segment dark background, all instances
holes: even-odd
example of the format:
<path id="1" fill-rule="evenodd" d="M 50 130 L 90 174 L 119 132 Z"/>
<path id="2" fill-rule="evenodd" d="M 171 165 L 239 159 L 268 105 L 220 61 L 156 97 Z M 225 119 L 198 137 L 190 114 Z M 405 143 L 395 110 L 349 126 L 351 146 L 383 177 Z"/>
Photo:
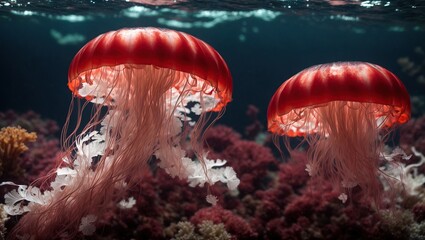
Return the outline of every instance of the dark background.
<path id="1" fill-rule="evenodd" d="M 215 48 L 227 62 L 233 76 L 234 84 L 233 102 L 229 104 L 226 113 L 218 123 L 229 125 L 242 132 L 245 125 L 249 122 L 245 114 L 248 104 L 255 104 L 260 110 L 260 119 L 265 125 L 267 105 L 274 92 L 282 82 L 303 69 L 312 65 L 336 61 L 367 61 L 381 65 L 398 75 L 406 85 L 411 95 L 425 95 L 425 85 L 417 83 L 414 78 L 408 76 L 397 63 L 398 58 L 403 57 L 420 58 L 416 61 L 425 61 L 413 51 L 415 47 L 420 46 L 425 49 L 425 32 L 411 23 L 404 25 L 404 31 L 395 31 L 391 25 L 335 20 L 323 20 L 315 22 L 304 20 L 295 16 L 289 17 L 283 15 L 272 21 L 266 21 L 256 18 L 246 18 L 230 22 L 219 24 L 212 28 L 203 28 L 175 29 L 189 33 L 207 42 Z M 0 20 L 0 111 L 11 109 L 20 112 L 31 110 L 39 113 L 44 117 L 56 119 L 61 127 L 65 120 L 71 99 L 71 95 L 66 85 L 68 66 L 76 52 L 89 40 L 104 32 L 125 27 L 137 27 L 148 26 L 167 27 L 158 24 L 155 16 L 136 19 L 113 17 L 112 15 L 81 22 L 74 23 L 42 17 L 15 16 Z M 83 34 L 87 40 L 74 45 L 60 45 L 49 33 L 53 29 L 65 34 Z M 240 41 L 240 35 L 244 35 L 245 41 Z"/>

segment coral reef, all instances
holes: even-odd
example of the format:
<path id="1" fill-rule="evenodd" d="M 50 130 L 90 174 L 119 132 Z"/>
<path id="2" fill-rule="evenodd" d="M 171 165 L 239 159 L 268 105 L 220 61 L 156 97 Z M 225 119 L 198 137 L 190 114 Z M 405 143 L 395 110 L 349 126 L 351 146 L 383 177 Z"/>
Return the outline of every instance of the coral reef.
<path id="1" fill-rule="evenodd" d="M 0 240 L 3 240 L 5 237 L 5 233 L 7 229 L 6 230 L 5 223 L 8 219 L 7 215 L 3 208 L 4 205 L 2 204 L 0 204 Z"/>
<path id="2" fill-rule="evenodd" d="M 209 155 L 214 158 L 225 159 L 236 171 L 241 181 L 238 191 L 228 192 L 224 184 L 209 186 L 207 190 L 200 187 L 190 188 L 185 181 L 171 177 L 162 169 L 158 168 L 155 161 L 151 162 L 149 170 L 143 173 L 143 180 L 126 192 L 125 199 L 116 199 L 119 205 L 106 213 L 94 223 L 96 230 L 89 239 L 267 239 L 425 239 L 425 203 L 414 196 L 399 195 L 404 199 L 388 209 L 377 210 L 362 198 L 359 189 L 354 188 L 348 194 L 346 202 L 342 201 L 341 194 L 335 190 L 330 183 L 310 178 L 306 169 L 306 152 L 292 152 L 290 159 L 278 160 L 269 147 L 245 139 L 231 128 L 218 125 L 209 129 L 205 134 L 206 145 L 210 150 Z M 28 164 L 22 166 L 26 173 L 22 181 L 43 173 L 42 169 L 29 167 L 32 161 L 36 161 L 36 166 L 50 166 L 59 150 L 57 146 L 53 146 L 57 141 L 49 131 L 37 131 L 37 125 L 33 128 L 39 138 L 23 156 Z M 406 152 L 414 146 L 420 152 L 424 152 L 423 146 L 425 119 L 419 118 L 410 122 L 400 130 L 400 145 Z M 216 206 L 212 206 L 205 200 L 206 190 L 219 198 Z M 50 145 L 45 141 L 39 145 L 40 138 L 52 141 L 52 150 L 45 149 Z M 405 163 L 408 168 L 418 160 L 410 160 Z M 94 231 L 94 226 L 89 223 L 86 230 Z M 13 221 L 9 220 L 8 230 L 13 225 Z M 47 154 L 42 150 L 56 153 Z"/>
<path id="3" fill-rule="evenodd" d="M 425 116 L 424 116 L 417 118 L 410 121 L 400 128 L 400 146 L 404 151 L 409 152 L 411 151 L 409 150 L 411 146 L 415 147 L 419 152 L 425 153 Z"/>
<path id="4" fill-rule="evenodd" d="M 241 182 L 238 188 L 240 196 L 242 197 L 247 194 L 250 194 L 259 189 L 264 189 L 268 187 L 271 180 L 271 178 L 268 174 L 268 169 L 277 169 L 278 162 L 269 148 L 260 145 L 255 142 L 241 139 L 241 136 L 228 127 L 219 125 L 211 129 L 205 135 L 206 142 L 211 149 L 210 155 L 212 158 L 227 159 L 229 164 L 236 171 Z"/>
<path id="5" fill-rule="evenodd" d="M 405 210 L 398 210 L 396 211 L 385 211 L 381 213 L 381 223 L 379 227 L 377 236 L 381 239 L 401 239 L 399 240 L 407 239 L 423 239 L 425 231 L 425 223 L 416 221 L 413 216 L 412 212 Z"/>
<path id="6" fill-rule="evenodd" d="M 26 184 L 32 182 L 41 176 L 45 176 L 53 169 L 56 164 L 57 155 L 59 154 L 59 141 L 57 135 L 59 128 L 56 122 L 52 120 L 42 118 L 36 113 L 31 111 L 21 114 L 10 110 L 6 112 L 0 112 L 0 127 L 4 129 L 13 126 L 12 131 L 21 135 L 20 139 L 32 140 L 23 146 L 23 142 L 17 145 L 20 153 L 14 153 L 11 161 L 7 160 L 7 166 L 3 166 L 3 174 L 0 178 L 0 182 L 9 181 Z M 11 229 L 19 219 L 15 217 L 7 221 L 5 225 L 7 229 Z M 1 199 L 3 199 L 3 195 L 11 189 L 6 186 L 0 188 Z M 1 232 L 5 232 L 5 228 L 1 227 Z M 5 222 L 6 218 L 2 218 L 1 222 Z M 2 207 L 2 213 L 4 212 Z"/>
<path id="7" fill-rule="evenodd" d="M 258 237 L 248 222 L 247 222 L 241 217 L 233 213 L 232 211 L 224 209 L 220 207 L 211 207 L 205 208 L 199 210 L 195 214 L 190 220 L 193 223 L 198 225 L 205 221 L 211 221 L 216 224 L 220 223 L 224 224 L 226 230 L 233 236 L 237 239 L 255 239 Z"/>
<path id="8" fill-rule="evenodd" d="M 245 127 L 245 135 L 247 140 L 255 140 L 258 135 L 260 134 L 264 127 L 258 118 L 258 113 L 259 115 L 260 111 L 257 107 L 253 105 L 249 105 L 247 109 L 246 114 L 249 119 L 251 123 Z"/>
<path id="9" fill-rule="evenodd" d="M 339 193 L 335 191 L 329 183 L 312 181 L 305 170 L 306 156 L 304 152 L 297 152 L 292 154 L 292 159 L 286 163 L 279 163 L 268 148 L 251 141 L 244 140 L 230 128 L 223 126 L 211 127 L 205 137 L 211 149 L 210 154 L 229 159 L 229 164 L 233 166 L 242 179 L 239 193 L 228 194 L 219 186 L 213 186 L 210 190 L 220 194 L 218 206 L 208 206 L 202 197 L 202 191 L 189 189 L 183 181 L 169 178 L 163 171 L 153 167 L 152 173 L 147 173 L 145 179 L 129 196 L 137 196 L 134 206 L 129 209 L 122 209 L 110 214 L 110 218 L 104 220 L 97 233 L 105 238 L 118 238 L 117 233 L 129 229 L 125 238 L 139 238 L 166 239 L 165 233 L 169 232 L 171 226 L 180 221 L 190 221 L 191 225 L 186 222 L 181 231 L 188 235 L 196 233 L 194 226 L 206 221 L 211 221 L 215 224 L 222 224 L 232 239 L 327 239 L 339 236 L 343 239 L 354 239 L 374 237 L 378 239 L 378 231 L 381 217 L 368 203 L 362 202 L 354 191 L 347 204 L 343 204 L 339 198 Z"/>
<path id="10" fill-rule="evenodd" d="M 30 133 L 18 126 L 19 127 L 5 127 L 0 130 L 0 178 L 4 175 L 8 178 L 11 176 L 16 176 L 20 170 L 20 164 L 17 160 L 18 156 L 24 152 L 28 150 L 28 148 L 25 144 L 28 142 L 34 142 L 38 136 L 34 132 Z"/>
<path id="11" fill-rule="evenodd" d="M 20 168 L 23 169 L 22 174 L 16 176 L 10 175 L 1 177 L 2 181 L 13 181 L 18 180 L 19 183 L 29 183 L 35 180 L 40 176 L 44 176 L 53 169 L 56 163 L 57 156 L 59 153 L 59 142 L 57 134 L 60 129 L 55 121 L 48 119 L 44 119 L 34 112 L 30 111 L 22 114 L 19 114 L 10 110 L 6 112 L 0 112 L 0 127 L 14 126 L 18 126 L 24 130 L 31 132 L 37 135 L 37 139 L 29 144 L 30 151 L 27 151 L 17 156 L 14 162 L 19 163 Z"/>
<path id="12" fill-rule="evenodd" d="M 170 237 L 170 239 L 175 240 L 209 240 L 213 239 L 218 240 L 231 240 L 231 235 L 227 232 L 222 223 L 215 224 L 211 221 L 204 221 L 201 223 L 196 225 L 196 228 L 191 222 L 183 221 L 173 225 L 167 228 L 166 232 L 166 236 Z"/>

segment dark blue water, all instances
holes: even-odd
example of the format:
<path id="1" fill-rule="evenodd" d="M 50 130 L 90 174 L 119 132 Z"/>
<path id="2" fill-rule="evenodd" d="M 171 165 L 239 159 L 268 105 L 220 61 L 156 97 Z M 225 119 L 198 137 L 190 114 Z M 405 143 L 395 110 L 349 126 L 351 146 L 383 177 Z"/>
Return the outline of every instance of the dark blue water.
<path id="1" fill-rule="evenodd" d="M 381 65 L 398 75 L 406 85 L 411 96 L 425 97 L 425 83 L 418 80 L 420 75 L 425 75 L 425 55 L 418 52 L 418 48 L 425 50 L 425 26 L 423 1 L 410 1 L 407 5 L 400 1 L 383 2 L 375 1 L 330 1 L 326 2 L 312 1 L 245 1 L 243 5 L 228 1 L 192 1 L 180 2 L 176 5 L 156 6 L 120 1 L 64 1 L 60 3 L 38 2 L 2 1 L 0 8 L 0 69 L 1 73 L 0 102 L 0 111 L 11 109 L 21 112 L 33 110 L 58 121 L 61 126 L 64 121 L 68 110 L 71 95 L 66 85 L 68 67 L 75 53 L 89 40 L 104 32 L 121 28 L 150 26 L 170 28 L 189 33 L 209 43 L 221 54 L 228 64 L 234 80 L 233 102 L 228 105 L 227 112 L 219 122 L 234 127 L 241 132 L 248 121 L 245 114 L 248 104 L 255 104 L 260 110 L 260 119 L 265 123 L 267 105 L 274 92 L 281 83 L 304 68 L 317 64 L 338 61 L 367 61 Z M 410 76 L 397 61 L 405 56 L 421 67 L 419 72 Z M 413 114 L 422 115 L 423 108 Z"/>

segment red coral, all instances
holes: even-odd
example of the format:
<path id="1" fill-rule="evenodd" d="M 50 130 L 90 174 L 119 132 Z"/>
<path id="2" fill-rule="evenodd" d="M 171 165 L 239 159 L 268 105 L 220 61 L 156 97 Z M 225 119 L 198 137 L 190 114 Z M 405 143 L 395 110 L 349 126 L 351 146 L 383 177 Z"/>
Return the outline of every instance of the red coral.
<path id="1" fill-rule="evenodd" d="M 425 220 L 425 203 L 421 202 L 415 204 L 412 210 L 415 221 L 419 223 Z"/>
<path id="2" fill-rule="evenodd" d="M 271 150 L 271 149 L 260 145 L 254 142 L 240 139 L 240 136 L 231 129 L 223 126 L 216 127 L 213 127 L 207 131 L 205 138 L 207 143 L 214 151 L 210 153 L 210 158 L 216 159 L 216 158 L 228 160 L 228 165 L 233 167 L 238 176 L 241 180 L 241 183 L 238 189 L 239 189 L 241 196 L 252 193 L 257 189 L 264 189 L 268 187 L 270 182 L 270 177 L 267 176 L 269 170 L 276 169 L 278 163 Z"/>
<path id="3" fill-rule="evenodd" d="M 400 127 L 400 145 L 406 152 L 410 152 L 410 147 L 413 146 L 415 147 L 417 151 L 424 153 L 425 153 L 425 116 L 416 119 L 412 119 L 407 123 Z"/>
<path id="4" fill-rule="evenodd" d="M 263 129 L 263 125 L 261 123 L 258 119 L 258 115 L 260 111 L 257 107 L 253 105 L 249 105 L 247 110 L 246 113 L 247 117 L 252 121 L 251 124 L 247 125 L 245 129 L 245 134 L 247 139 L 250 140 L 255 140 L 259 133 L 260 134 Z"/>
<path id="5" fill-rule="evenodd" d="M 410 164 L 417 163 L 421 159 L 414 155 L 410 147 L 415 147 L 415 149 L 421 153 L 425 153 L 425 116 L 421 117 L 416 119 L 412 119 L 407 123 L 400 127 L 400 146 L 407 154 L 413 156 L 404 164 Z M 419 173 L 425 173 L 425 166 L 419 166 Z"/>
<path id="6" fill-rule="evenodd" d="M 277 218 L 282 215 L 281 208 L 282 210 L 281 206 L 280 206 L 275 203 L 271 201 L 261 201 L 257 207 L 255 217 L 258 218 L 259 218 L 264 221 L 267 221 L 274 218 Z"/>
<path id="7" fill-rule="evenodd" d="M 204 220 L 211 220 L 215 223 L 223 223 L 227 231 L 232 234 L 234 239 L 367 239 L 375 237 L 379 220 L 369 206 L 357 199 L 355 191 L 350 194 L 348 202 L 344 204 L 338 199 L 339 192 L 334 191 L 331 184 L 311 179 L 305 169 L 307 160 L 305 152 L 293 152 L 290 161 L 285 163 L 277 161 L 270 148 L 258 144 L 252 141 L 243 140 L 239 134 L 229 127 L 219 126 L 210 128 L 204 135 L 210 149 L 210 158 L 226 159 L 229 165 L 233 167 L 241 181 L 238 195 L 229 194 L 224 185 L 218 185 L 207 188 L 190 188 L 185 181 L 171 177 L 152 163 L 150 170 L 136 177 L 141 179 L 127 193 L 126 199 L 132 196 L 137 200 L 131 209 L 115 209 L 105 213 L 104 217 L 97 222 L 98 230 L 94 239 L 165 239 L 163 232 L 165 228 L 179 221 L 189 219 L 193 224 L 198 224 Z M 23 155 L 29 180 L 51 168 L 55 158 L 60 159 L 56 154 L 59 148 L 54 133 L 55 125 L 31 113 L 26 115 L 30 120 L 19 120 L 35 131 L 39 130 L 40 143 L 35 142 L 27 156 Z M 0 114 L 0 124 L 13 122 L 23 117 L 10 112 L 6 114 Z M 210 207 L 204 198 L 208 192 L 219 197 L 219 206 Z M 423 220 L 423 206 L 414 206 L 415 219 L 419 222 Z M 413 136 L 402 140 L 407 144 L 413 144 Z M 409 130 L 409 134 L 414 134 L 413 130 Z M 116 199 L 117 203 L 123 199 Z"/>
<path id="8" fill-rule="evenodd" d="M 291 160 L 286 164 L 281 164 L 279 167 L 279 182 L 282 183 L 289 184 L 292 188 L 296 190 L 301 188 L 305 186 L 310 179 L 310 177 L 306 170 L 307 156 L 305 152 L 293 151 L 291 154 Z"/>
<path id="9" fill-rule="evenodd" d="M 266 239 L 274 240 L 275 239 L 286 239 L 293 240 L 302 239 L 301 234 L 303 229 L 300 225 L 296 224 L 293 224 L 289 226 L 286 223 L 283 218 L 276 218 L 267 223 L 266 228 L 265 235 Z"/>
<path id="10" fill-rule="evenodd" d="M 257 239 L 257 234 L 253 230 L 249 224 L 242 218 L 236 215 L 232 212 L 224 209 L 220 207 L 216 206 L 217 207 L 212 207 L 204 208 L 195 213 L 195 214 L 190 220 L 194 225 L 200 224 L 202 221 L 209 220 L 216 224 L 220 223 L 224 224 L 227 231 L 236 239 Z"/>
<path id="11" fill-rule="evenodd" d="M 142 219 L 136 229 L 136 234 L 132 235 L 135 236 L 139 239 L 162 239 L 163 237 L 163 226 L 161 222 L 156 219 L 152 218 L 142 218 Z"/>
<path id="12" fill-rule="evenodd" d="M 314 214 L 315 210 L 315 209 L 318 205 L 322 204 L 321 199 L 318 199 L 314 197 L 309 194 L 304 194 L 306 195 L 299 196 L 286 206 L 284 213 L 284 215 L 286 219 L 286 221 L 292 223 L 297 221 L 298 217 L 302 216 L 305 217 L 310 217 Z"/>
<path id="13" fill-rule="evenodd" d="M 210 149 L 215 153 L 220 153 L 223 151 L 228 147 L 235 144 L 235 142 L 242 140 L 240 134 L 236 133 L 232 128 L 221 125 L 217 125 L 208 129 L 205 133 L 204 137 L 206 141 L 207 147 Z"/>

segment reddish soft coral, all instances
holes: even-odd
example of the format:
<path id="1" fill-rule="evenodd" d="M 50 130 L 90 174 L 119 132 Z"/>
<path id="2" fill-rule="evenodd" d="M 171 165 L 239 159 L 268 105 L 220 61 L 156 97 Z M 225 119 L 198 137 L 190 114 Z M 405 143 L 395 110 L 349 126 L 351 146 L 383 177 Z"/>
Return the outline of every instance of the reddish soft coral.
<path id="1" fill-rule="evenodd" d="M 411 148 L 414 147 L 416 151 L 421 153 L 425 153 L 425 116 L 414 119 L 412 119 L 404 125 L 400 127 L 400 137 L 399 144 L 401 148 L 405 151 L 407 155 L 413 155 L 407 162 L 403 161 L 403 164 L 411 164 L 419 162 L 420 158 L 416 156 L 413 153 Z M 419 173 L 425 173 L 425 166 L 423 165 L 417 168 Z"/>
<path id="2" fill-rule="evenodd" d="M 285 164 L 279 165 L 279 174 L 278 178 L 280 183 L 289 184 L 294 190 L 298 190 L 306 185 L 310 178 L 306 170 L 307 156 L 305 152 L 293 151 L 291 154 L 291 159 Z"/>
<path id="3" fill-rule="evenodd" d="M 257 235 L 250 226 L 244 219 L 239 216 L 235 215 L 232 211 L 221 208 L 221 207 L 216 206 L 214 207 L 204 208 L 198 211 L 190 220 L 193 224 L 199 224 L 206 220 L 209 220 L 216 224 L 220 223 L 224 224 L 227 231 L 232 235 L 234 239 L 256 239 Z"/>
<path id="4" fill-rule="evenodd" d="M 243 140 L 239 134 L 229 127 L 217 126 L 210 129 L 205 136 L 214 158 L 226 159 L 229 165 L 233 166 L 240 180 L 239 194 L 229 194 L 222 185 L 210 187 L 208 191 L 219 198 L 218 206 L 211 207 L 205 200 L 206 189 L 188 187 L 186 182 L 171 177 L 152 163 L 150 170 L 140 174 L 140 182 L 127 193 L 127 199 L 133 195 L 136 199 L 135 205 L 128 209 L 119 209 L 109 212 L 97 223 L 98 229 L 95 239 L 118 239 L 122 238 L 151 239 L 164 239 L 163 230 L 177 222 L 190 219 L 196 225 L 204 220 L 211 220 L 215 223 L 223 223 L 234 239 L 357 239 L 368 239 L 376 236 L 380 219 L 370 206 L 357 197 L 356 188 L 349 194 L 347 203 L 343 204 L 338 198 L 340 193 L 335 191 L 330 184 L 325 181 L 312 180 L 306 170 L 306 152 L 292 152 L 289 162 L 279 162 L 268 147 L 262 146 L 252 141 Z M 25 167 L 28 171 L 28 176 L 36 175 L 45 168 L 43 164 L 52 162 L 58 148 L 53 137 L 46 135 L 41 145 L 32 150 L 33 156 L 28 156 L 28 161 L 35 158 L 37 162 L 33 168 Z M 416 205 L 413 209 L 416 221 L 423 221 L 423 206 Z M 34 117 L 30 121 L 42 128 L 49 129 Z M 413 138 L 408 138 L 405 142 L 411 145 Z M 45 131 L 51 134 L 51 129 Z"/>
<path id="5" fill-rule="evenodd" d="M 213 158 L 218 158 L 227 160 L 229 165 L 234 169 L 241 181 L 238 189 L 241 195 L 242 196 L 253 193 L 255 190 L 268 188 L 271 179 L 268 175 L 268 170 L 277 168 L 277 162 L 270 148 L 262 146 L 252 141 L 242 140 L 239 135 L 230 128 L 222 126 L 217 126 L 208 130 L 205 136 L 206 141 L 213 151 L 209 154 Z"/>
<path id="6" fill-rule="evenodd" d="M 166 226 L 172 223 L 178 222 L 182 219 L 188 219 L 200 208 L 209 206 L 208 202 L 205 201 L 206 189 L 199 187 L 191 187 L 187 186 L 187 182 L 176 178 L 172 178 L 162 170 L 158 170 L 155 174 L 156 183 L 155 184 L 155 191 L 158 195 L 156 200 L 163 208 L 161 213 L 163 221 Z M 221 195 L 217 195 L 220 197 L 220 204 L 223 200 Z M 146 201 L 153 201 L 148 198 Z"/>
<path id="7" fill-rule="evenodd" d="M 208 131 L 206 131 L 204 136 L 206 141 L 207 147 L 209 147 L 212 152 L 216 153 L 220 153 L 222 152 L 228 147 L 235 144 L 237 142 L 241 140 L 241 135 L 233 130 L 232 128 L 222 125 L 218 125 L 208 129 Z"/>
<path id="8" fill-rule="evenodd" d="M 263 125 L 261 123 L 258 118 L 258 113 L 259 115 L 260 111 L 257 107 L 253 105 L 249 105 L 246 112 L 247 117 L 251 120 L 251 123 L 250 124 L 246 126 L 245 131 L 246 138 L 249 140 L 255 140 L 256 137 L 260 134 L 263 129 Z"/>
<path id="9" fill-rule="evenodd" d="M 406 152 L 410 152 L 410 147 L 413 146 L 415 147 L 417 151 L 424 153 L 425 153 L 425 116 L 415 119 L 411 119 L 409 122 L 404 125 L 400 127 L 400 145 Z"/>
<path id="10" fill-rule="evenodd" d="M 419 223 L 425 220 L 425 202 L 420 202 L 415 204 L 412 210 L 414 218 L 415 221 Z"/>

